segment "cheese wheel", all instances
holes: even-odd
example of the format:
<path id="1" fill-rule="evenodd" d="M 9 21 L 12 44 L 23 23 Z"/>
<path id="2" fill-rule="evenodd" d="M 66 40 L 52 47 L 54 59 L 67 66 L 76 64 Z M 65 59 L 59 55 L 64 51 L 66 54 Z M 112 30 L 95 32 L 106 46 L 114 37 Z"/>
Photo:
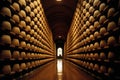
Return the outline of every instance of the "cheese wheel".
<path id="1" fill-rule="evenodd" d="M 18 64 L 14 64 L 12 68 L 12 71 L 17 72 L 19 72 L 20 68 L 20 65 Z"/>
<path id="2" fill-rule="evenodd" d="M 31 8 L 28 6 L 26 6 L 25 10 L 28 14 L 29 13 L 31 12 Z"/>
<path id="3" fill-rule="evenodd" d="M 19 13 L 19 15 L 21 18 L 25 18 L 26 16 L 26 12 L 23 10 L 22 9 Z"/>
<path id="4" fill-rule="evenodd" d="M 1 59 L 10 59 L 11 57 L 11 51 L 9 50 L 2 50 L 0 56 Z"/>
<path id="5" fill-rule="evenodd" d="M 107 27 L 107 31 L 111 31 L 115 29 L 116 27 L 116 23 L 114 21 L 110 21 L 112 22 L 109 22 Z"/>
<path id="6" fill-rule="evenodd" d="M 13 7 L 15 11 L 20 11 L 20 7 L 18 3 L 14 2 L 12 5 L 12 7 Z"/>
<path id="7" fill-rule="evenodd" d="M 109 17 L 113 16 L 113 15 L 115 12 L 115 8 L 110 8 L 108 11 L 107 17 Z"/>
<path id="8" fill-rule="evenodd" d="M 100 55 L 100 59 L 104 60 L 105 58 L 106 60 L 106 56 L 104 52 L 101 52 Z"/>
<path id="9" fill-rule="evenodd" d="M 100 17 L 99 22 L 101 24 L 103 24 L 105 22 L 106 18 L 107 17 L 103 15 L 103 16 Z"/>
<path id="10" fill-rule="evenodd" d="M 101 3 L 99 7 L 99 11 L 102 11 L 100 12 L 104 11 L 104 10 L 106 6 L 106 4 L 105 3 Z"/>
<path id="11" fill-rule="evenodd" d="M 25 52 L 21 52 L 21 58 L 26 58 L 26 53 Z"/>
<path id="12" fill-rule="evenodd" d="M 97 21 L 94 22 L 94 27 L 95 29 L 99 27 L 100 27 L 100 23 Z"/>
<path id="13" fill-rule="evenodd" d="M 115 58 L 115 53 L 111 51 L 109 51 L 108 54 L 108 59 L 110 59 L 110 60 Z"/>
<path id="14" fill-rule="evenodd" d="M 100 47 L 103 48 L 106 46 L 106 41 L 105 40 L 101 40 L 100 43 Z"/>
<path id="15" fill-rule="evenodd" d="M 21 41 L 20 44 L 20 45 L 21 48 L 25 48 L 26 46 L 26 42 L 25 41 Z"/>
<path id="16" fill-rule="evenodd" d="M 100 47 L 98 42 L 95 42 L 94 45 L 94 49 L 98 49 Z"/>
<path id="17" fill-rule="evenodd" d="M 108 69 L 108 73 L 109 75 L 113 75 L 115 71 L 114 70 L 113 68 L 109 67 Z"/>
<path id="18" fill-rule="evenodd" d="M 31 2 L 30 4 L 30 8 L 32 9 L 36 8 L 35 7 L 34 3 Z"/>
<path id="19" fill-rule="evenodd" d="M 99 70 L 99 66 L 100 65 L 96 64 L 95 63 L 94 68 L 93 70 L 98 71 Z"/>
<path id="20" fill-rule="evenodd" d="M 94 0 L 93 5 L 94 7 L 98 7 L 100 3 L 100 0 Z"/>
<path id="21" fill-rule="evenodd" d="M 6 44 L 10 45 L 11 43 L 11 39 L 10 35 L 2 35 L 1 38 L 1 42 L 4 46 Z"/>
<path id="22" fill-rule="evenodd" d="M 24 70 L 26 69 L 26 64 L 25 63 L 21 63 L 20 67 L 23 71 Z"/>
<path id="23" fill-rule="evenodd" d="M 93 16 L 90 16 L 89 21 L 90 22 L 94 22 L 94 20 L 95 20 Z"/>
<path id="24" fill-rule="evenodd" d="M 12 17 L 13 20 L 18 23 L 20 22 L 20 19 L 18 15 L 14 14 Z"/>
<path id="25" fill-rule="evenodd" d="M 26 37 L 26 35 L 25 31 L 21 31 L 20 34 L 21 37 L 24 38 Z"/>
<path id="26" fill-rule="evenodd" d="M 97 11 L 94 11 L 94 17 L 97 18 L 100 14 L 99 10 L 95 10 Z"/>
<path id="27" fill-rule="evenodd" d="M 18 1 L 21 6 L 26 6 L 26 1 L 24 0 L 20 0 Z"/>
<path id="28" fill-rule="evenodd" d="M 13 58 L 18 59 L 20 55 L 19 51 L 14 51 L 12 55 Z"/>
<path id="29" fill-rule="evenodd" d="M 25 31 L 28 32 L 32 29 L 31 28 L 28 24 L 25 28 Z"/>
<path id="30" fill-rule="evenodd" d="M 15 47 L 18 46 L 19 46 L 19 40 L 18 39 L 14 39 L 13 38 L 12 43 L 11 45 Z"/>
<path id="31" fill-rule="evenodd" d="M 11 33 L 15 35 L 17 35 L 21 32 L 20 31 L 19 27 L 14 26 L 12 29 Z"/>
<path id="32" fill-rule="evenodd" d="M 28 15 L 25 19 L 26 22 L 29 23 L 31 22 L 31 19 Z"/>
<path id="33" fill-rule="evenodd" d="M 11 66 L 9 65 L 4 65 L 2 69 L 3 74 L 10 74 L 11 70 Z"/>
<path id="34" fill-rule="evenodd" d="M 100 65 L 100 73 L 106 73 L 106 68 L 103 64 L 101 67 Z"/>
<path id="35" fill-rule="evenodd" d="M 116 44 L 116 40 L 114 36 L 110 36 L 107 41 L 107 44 L 110 46 L 114 46 Z"/>
<path id="36" fill-rule="evenodd" d="M 95 53 L 94 56 L 95 59 L 99 59 L 99 54 L 97 53 Z"/>
<path id="37" fill-rule="evenodd" d="M 25 28 L 26 26 L 26 22 L 24 21 L 20 21 L 19 25 L 21 28 Z"/>
<path id="38" fill-rule="evenodd" d="M 35 9 L 32 11 L 36 14 L 38 14 L 38 10 L 36 9 Z"/>
<path id="39" fill-rule="evenodd" d="M 11 28 L 11 23 L 8 21 L 4 21 L 3 20 L 1 29 L 4 30 L 9 30 L 10 32 Z"/>
<path id="40" fill-rule="evenodd" d="M 2 16 L 7 16 L 11 17 L 12 13 L 11 15 L 11 10 L 9 8 L 5 7 L 4 6 L 1 10 L 0 14 L 4 15 Z"/>
<path id="41" fill-rule="evenodd" d="M 85 6 L 86 9 L 89 9 L 90 8 L 90 4 L 88 2 Z"/>
<path id="42" fill-rule="evenodd" d="M 100 28 L 100 34 L 103 35 L 107 32 L 105 27 L 101 27 L 103 28 Z"/>
<path id="43" fill-rule="evenodd" d="M 95 10 L 93 6 L 92 5 L 89 9 L 89 13 L 93 14 L 94 10 Z"/>

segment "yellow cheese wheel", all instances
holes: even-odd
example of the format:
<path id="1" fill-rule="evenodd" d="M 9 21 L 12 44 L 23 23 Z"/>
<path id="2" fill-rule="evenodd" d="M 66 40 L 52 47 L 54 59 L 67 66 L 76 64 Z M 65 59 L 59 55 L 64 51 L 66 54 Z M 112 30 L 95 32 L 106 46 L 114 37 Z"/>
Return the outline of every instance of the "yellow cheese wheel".
<path id="1" fill-rule="evenodd" d="M 94 11 L 94 16 L 95 18 L 99 16 L 100 15 L 100 11 L 99 10 L 95 10 L 97 11 Z"/>
<path id="2" fill-rule="evenodd" d="M 12 17 L 13 20 L 18 23 L 20 22 L 20 19 L 18 15 L 14 14 Z"/>
<path id="3" fill-rule="evenodd" d="M 107 31 L 111 31 L 115 29 L 116 27 L 116 23 L 114 21 L 110 21 L 112 22 L 109 22 L 107 27 Z"/>
<path id="4" fill-rule="evenodd" d="M 20 28 L 15 26 L 12 28 L 12 29 L 11 33 L 15 35 L 16 33 L 18 35 L 20 32 Z"/>
<path id="5" fill-rule="evenodd" d="M 115 8 L 110 8 L 108 11 L 107 17 L 109 17 L 113 16 L 113 15 L 115 12 Z"/>
<path id="6" fill-rule="evenodd" d="M 20 11 L 20 7 L 18 3 L 14 2 L 12 5 L 12 7 L 13 7 L 15 11 Z"/>
<path id="7" fill-rule="evenodd" d="M 35 9 L 32 11 L 36 14 L 38 14 L 38 10 L 36 9 Z"/>
<path id="8" fill-rule="evenodd" d="M 26 22 L 29 23 L 31 22 L 31 19 L 28 15 L 25 19 Z"/>
<path id="9" fill-rule="evenodd" d="M 21 58 L 26 58 L 26 53 L 25 52 L 21 52 Z"/>
<path id="10" fill-rule="evenodd" d="M 102 24 L 105 22 L 106 18 L 106 16 L 104 15 L 102 16 L 100 16 L 99 23 Z"/>
<path id="11" fill-rule="evenodd" d="M 26 46 L 26 42 L 25 41 L 21 41 L 20 44 L 20 45 L 21 48 L 25 48 Z"/>
<path id="12" fill-rule="evenodd" d="M 21 18 L 25 18 L 26 16 L 26 12 L 23 10 L 22 9 L 19 13 L 19 15 Z"/>
<path id="13" fill-rule="evenodd" d="M 106 41 L 105 40 L 101 40 L 100 43 L 100 47 L 103 48 L 106 46 Z"/>
<path id="14" fill-rule="evenodd" d="M 94 68 L 93 70 L 98 71 L 99 70 L 99 66 L 100 65 L 96 64 L 95 63 Z"/>
<path id="15" fill-rule="evenodd" d="M 1 10 L 0 14 L 4 15 L 2 16 L 7 16 L 11 17 L 12 13 L 11 15 L 11 10 L 9 8 L 5 7 L 4 6 Z"/>
<path id="16" fill-rule="evenodd" d="M 4 44 L 2 45 L 9 44 L 10 46 L 11 42 L 11 38 L 10 35 L 2 35 L 1 38 L 1 42 L 0 43 Z"/>
<path id="17" fill-rule="evenodd" d="M 2 50 L 0 56 L 1 59 L 10 59 L 11 57 L 11 51 L 9 50 Z"/>
<path id="18" fill-rule="evenodd" d="M 92 5 L 89 9 L 89 13 L 93 14 L 94 10 L 95 10 L 93 6 Z"/>
<path id="19" fill-rule="evenodd" d="M 106 56 L 104 52 L 101 52 L 100 55 L 100 59 L 104 60 L 105 58 L 106 60 Z"/>
<path id="20" fill-rule="evenodd" d="M 11 28 L 11 23 L 8 21 L 3 21 L 2 24 L 2 28 L 0 29 L 5 30 L 9 30 L 10 32 Z"/>
<path id="21" fill-rule="evenodd" d="M 3 74 L 10 74 L 11 70 L 11 66 L 9 65 L 4 65 L 2 69 Z"/>
<path id="22" fill-rule="evenodd" d="M 30 8 L 33 9 L 35 8 L 35 6 L 31 1 L 30 6 Z"/>
<path id="23" fill-rule="evenodd" d="M 106 68 L 103 64 L 101 67 L 100 65 L 100 73 L 106 73 Z"/>
<path id="24" fill-rule="evenodd" d="M 12 46 L 15 46 L 13 47 L 18 46 L 19 46 L 19 40 L 17 39 L 13 39 L 12 42 Z"/>
<path id="25" fill-rule="evenodd" d="M 100 34 L 103 35 L 107 32 L 105 27 L 101 27 L 103 28 L 100 28 Z"/>
<path id="26" fill-rule="evenodd" d="M 20 34 L 21 37 L 25 38 L 26 36 L 26 32 L 25 31 L 21 31 Z"/>
<path id="27" fill-rule="evenodd" d="M 26 12 L 29 13 L 31 12 L 31 8 L 28 6 L 26 6 L 25 9 Z"/>
<path id="28" fill-rule="evenodd" d="M 23 71 L 24 70 L 26 69 L 26 64 L 25 63 L 21 63 L 20 67 Z"/>
<path id="29" fill-rule="evenodd" d="M 89 9 L 90 8 L 90 4 L 88 2 L 85 6 L 86 9 Z"/>
<path id="30" fill-rule="evenodd" d="M 18 64 L 14 64 L 12 68 L 12 71 L 17 72 L 19 72 L 20 68 L 20 65 Z"/>
<path id="31" fill-rule="evenodd" d="M 26 6 L 26 1 L 24 0 L 20 0 L 18 1 L 21 6 Z"/>
<path id="32" fill-rule="evenodd" d="M 94 57 L 95 59 L 99 59 L 99 54 L 98 53 L 94 53 Z"/>
<path id="33" fill-rule="evenodd" d="M 116 40 L 114 36 L 110 36 L 107 41 L 107 44 L 110 46 L 114 46 L 116 44 Z"/>
<path id="34" fill-rule="evenodd" d="M 106 4 L 105 3 L 101 3 L 99 7 L 99 11 L 104 11 L 104 10 L 106 6 Z"/>
<path id="35" fill-rule="evenodd" d="M 19 25 L 21 28 L 25 28 L 26 26 L 26 22 L 24 21 L 20 21 Z"/>
<path id="36" fill-rule="evenodd" d="M 108 59 L 110 59 L 110 60 L 115 58 L 115 53 L 111 51 L 109 51 L 108 54 Z"/>
<path id="37" fill-rule="evenodd" d="M 17 59 L 21 56 L 20 55 L 19 51 L 13 51 L 12 57 L 16 59 Z"/>
<path id="38" fill-rule="evenodd" d="M 100 3 L 100 0 L 94 0 L 93 5 L 94 7 L 98 7 Z"/>

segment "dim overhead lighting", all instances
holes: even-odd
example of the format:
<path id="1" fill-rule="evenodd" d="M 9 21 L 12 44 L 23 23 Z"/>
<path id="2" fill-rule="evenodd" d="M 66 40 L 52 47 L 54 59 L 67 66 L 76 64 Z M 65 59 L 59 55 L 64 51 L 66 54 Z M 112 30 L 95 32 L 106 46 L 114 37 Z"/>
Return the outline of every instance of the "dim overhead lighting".
<path id="1" fill-rule="evenodd" d="M 55 0 L 59 2 L 63 0 Z"/>
<path id="2" fill-rule="evenodd" d="M 58 36 L 60 38 L 63 36 Z"/>

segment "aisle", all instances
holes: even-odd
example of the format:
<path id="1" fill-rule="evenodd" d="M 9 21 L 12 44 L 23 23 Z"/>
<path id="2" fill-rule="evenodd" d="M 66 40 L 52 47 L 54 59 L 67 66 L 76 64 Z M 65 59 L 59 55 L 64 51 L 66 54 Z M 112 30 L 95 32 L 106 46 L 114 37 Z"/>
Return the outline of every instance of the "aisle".
<path id="1" fill-rule="evenodd" d="M 70 62 L 66 61 L 67 60 L 58 59 L 57 61 L 53 61 L 43 66 L 42 65 L 39 69 L 38 68 L 36 72 L 34 72 L 34 74 L 29 76 L 23 79 L 26 80 L 96 80 L 94 79 L 90 76 L 84 72 L 82 71 L 76 66 Z"/>

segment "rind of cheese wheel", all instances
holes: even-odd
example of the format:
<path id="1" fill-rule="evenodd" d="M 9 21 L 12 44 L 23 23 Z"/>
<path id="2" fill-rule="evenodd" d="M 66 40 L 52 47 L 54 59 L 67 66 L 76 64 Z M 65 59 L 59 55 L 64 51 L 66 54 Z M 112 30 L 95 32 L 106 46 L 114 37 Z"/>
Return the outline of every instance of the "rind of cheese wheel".
<path id="1" fill-rule="evenodd" d="M 20 7 L 18 3 L 14 2 L 12 5 L 12 7 L 13 7 L 15 11 L 20 11 Z"/>
<path id="2" fill-rule="evenodd" d="M 9 30 L 10 32 L 11 28 L 11 23 L 8 21 L 3 21 L 2 24 L 2 28 L 0 29 L 5 30 Z"/>
<path id="3" fill-rule="evenodd" d="M 12 13 L 11 15 L 11 10 L 9 8 L 5 7 L 4 6 L 1 10 L 0 14 L 4 15 L 2 16 L 7 16 L 11 17 Z"/>
<path id="4" fill-rule="evenodd" d="M 111 31 L 116 28 L 116 23 L 114 21 L 110 21 L 112 22 L 109 22 L 107 27 L 107 31 Z"/>
<path id="5" fill-rule="evenodd" d="M 26 1 L 24 0 L 20 0 L 18 1 L 21 6 L 26 6 Z"/>
<path id="6" fill-rule="evenodd" d="M 14 51 L 12 55 L 12 56 L 14 59 L 18 59 L 20 56 L 20 55 L 19 51 Z"/>
<path id="7" fill-rule="evenodd" d="M 22 9 L 19 13 L 19 15 L 21 18 L 25 18 L 26 16 L 26 12 L 23 10 Z"/>
<path id="8" fill-rule="evenodd" d="M 9 50 L 2 50 L 0 56 L 1 59 L 10 59 L 11 57 L 11 51 Z"/>
<path id="9" fill-rule="evenodd" d="M 104 10 L 106 6 L 106 4 L 105 3 L 101 3 L 99 7 L 100 12 L 101 11 L 105 11 Z"/>
<path id="10" fill-rule="evenodd" d="M 29 13 L 31 12 L 31 8 L 28 6 L 26 6 L 25 10 L 28 14 Z"/>
<path id="11" fill-rule="evenodd" d="M 1 38 L 1 42 L 4 46 L 4 44 L 9 44 L 10 46 L 11 42 L 11 38 L 10 35 L 2 35 Z"/>
<path id="12" fill-rule="evenodd" d="M 108 11 L 107 17 L 109 17 L 113 16 L 113 15 L 115 12 L 115 8 L 110 8 Z"/>
<path id="13" fill-rule="evenodd" d="M 15 16 L 14 14 L 12 18 L 15 22 L 19 23 L 20 21 L 20 20 L 19 16 L 15 14 Z"/>
<path id="14" fill-rule="evenodd" d="M 19 46 L 19 40 L 17 39 L 13 39 L 12 41 L 12 45 L 15 46 Z"/>
<path id="15" fill-rule="evenodd" d="M 20 68 L 20 65 L 18 64 L 14 64 L 12 68 L 12 71 L 19 72 Z"/>
<path id="16" fill-rule="evenodd" d="M 116 40 L 114 36 L 110 36 L 107 41 L 107 44 L 110 46 L 114 46 L 116 44 Z"/>
<path id="17" fill-rule="evenodd" d="M 11 66 L 9 65 L 4 65 L 2 69 L 3 74 L 10 74 L 11 72 Z"/>

